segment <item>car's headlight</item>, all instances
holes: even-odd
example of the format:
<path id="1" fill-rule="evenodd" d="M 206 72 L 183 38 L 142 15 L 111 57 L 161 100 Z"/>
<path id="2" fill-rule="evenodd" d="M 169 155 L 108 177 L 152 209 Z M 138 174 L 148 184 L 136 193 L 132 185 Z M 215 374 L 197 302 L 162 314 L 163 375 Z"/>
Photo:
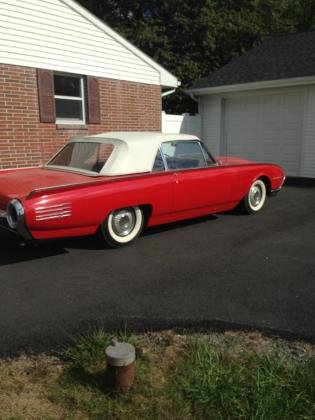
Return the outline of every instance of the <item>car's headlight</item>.
<path id="1" fill-rule="evenodd" d="M 17 199 L 14 199 L 8 203 L 7 208 L 6 215 L 8 224 L 12 229 L 16 229 L 20 221 L 23 220 L 24 216 L 24 208 L 21 202 Z"/>

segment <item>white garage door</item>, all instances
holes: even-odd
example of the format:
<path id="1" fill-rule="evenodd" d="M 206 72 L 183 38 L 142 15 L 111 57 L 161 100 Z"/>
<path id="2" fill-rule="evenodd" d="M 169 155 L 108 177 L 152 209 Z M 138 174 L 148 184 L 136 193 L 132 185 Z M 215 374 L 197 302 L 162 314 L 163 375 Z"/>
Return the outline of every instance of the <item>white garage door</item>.
<path id="1" fill-rule="evenodd" d="M 296 176 L 300 175 L 301 148 L 302 138 L 303 120 L 304 92 L 290 93 L 246 96 L 235 98 L 226 99 L 224 117 L 224 147 L 228 156 L 240 156 L 255 160 L 267 162 L 275 162 L 282 166 L 286 171 L 287 175 Z"/>

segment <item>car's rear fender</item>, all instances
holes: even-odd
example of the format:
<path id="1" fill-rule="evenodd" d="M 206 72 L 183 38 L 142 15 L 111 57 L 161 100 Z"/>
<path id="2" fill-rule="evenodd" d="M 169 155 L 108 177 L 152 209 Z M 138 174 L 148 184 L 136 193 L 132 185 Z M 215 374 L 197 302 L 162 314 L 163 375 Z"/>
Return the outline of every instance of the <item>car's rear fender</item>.
<path id="1" fill-rule="evenodd" d="M 149 177 L 144 175 L 140 177 L 114 179 L 113 182 L 95 183 L 91 185 L 84 184 L 60 188 L 49 189 L 33 192 L 23 201 L 26 209 L 26 224 L 32 233 L 33 237 L 38 237 L 39 232 L 46 233 L 51 231 L 50 237 L 66 236 L 62 232 L 73 232 L 77 235 L 95 233 L 99 226 L 113 210 L 126 207 L 139 206 L 143 209 L 147 222 L 151 217 L 153 213 L 162 214 L 170 212 L 172 192 L 170 186 L 171 175 L 167 174 L 159 176 Z"/>

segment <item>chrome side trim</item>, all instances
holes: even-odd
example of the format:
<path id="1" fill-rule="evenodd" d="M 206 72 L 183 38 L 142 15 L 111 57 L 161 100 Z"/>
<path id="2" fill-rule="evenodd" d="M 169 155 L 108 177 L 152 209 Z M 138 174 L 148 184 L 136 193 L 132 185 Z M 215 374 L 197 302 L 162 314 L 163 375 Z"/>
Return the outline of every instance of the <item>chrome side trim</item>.
<path id="1" fill-rule="evenodd" d="M 43 221 L 53 219 L 58 219 L 68 217 L 69 217 L 73 214 L 70 212 L 69 213 L 63 212 L 59 212 L 61 213 L 51 214 L 47 216 L 45 216 L 39 217 L 41 216 L 36 216 L 36 221 Z"/>
<path id="2" fill-rule="evenodd" d="M 62 203 L 60 204 L 44 206 L 40 206 L 35 208 L 35 220 L 38 221 L 44 221 L 54 219 L 59 219 L 72 216 L 72 207 L 71 203 Z"/>
<path id="3" fill-rule="evenodd" d="M 43 193 L 47 191 L 48 192 L 52 190 L 57 190 L 65 188 L 83 186 L 81 187 L 107 182 L 103 179 L 99 179 L 101 180 L 95 180 L 87 182 L 83 182 L 64 184 L 46 187 L 43 187 L 32 190 L 26 197 L 26 199 L 29 199 L 35 194 L 43 192 Z M 105 178 L 100 176 L 99 176 L 99 178 Z"/>

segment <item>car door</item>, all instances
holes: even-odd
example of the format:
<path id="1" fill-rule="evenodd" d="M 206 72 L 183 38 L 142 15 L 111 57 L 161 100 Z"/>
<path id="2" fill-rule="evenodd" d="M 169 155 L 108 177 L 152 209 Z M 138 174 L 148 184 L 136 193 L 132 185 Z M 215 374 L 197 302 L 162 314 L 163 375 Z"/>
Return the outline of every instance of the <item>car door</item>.
<path id="1" fill-rule="evenodd" d="M 176 141 L 166 142 L 162 144 L 161 148 L 167 167 L 168 171 L 173 172 L 175 186 L 174 190 L 173 209 L 174 212 L 190 211 L 205 208 L 209 211 L 218 211 L 226 206 L 231 200 L 230 196 L 233 170 L 227 167 L 218 166 L 201 142 L 197 140 Z"/>

